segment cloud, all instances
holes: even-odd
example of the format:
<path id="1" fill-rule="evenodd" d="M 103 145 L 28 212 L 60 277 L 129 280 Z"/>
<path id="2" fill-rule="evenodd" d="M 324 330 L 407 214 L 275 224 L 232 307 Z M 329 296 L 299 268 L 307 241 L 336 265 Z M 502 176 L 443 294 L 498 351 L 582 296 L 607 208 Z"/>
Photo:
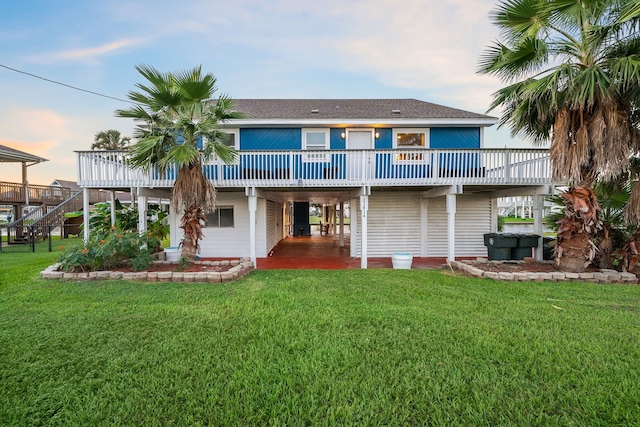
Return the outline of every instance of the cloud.
<path id="1" fill-rule="evenodd" d="M 48 63 L 69 60 L 88 62 L 94 62 L 97 57 L 116 52 L 127 48 L 141 45 L 146 43 L 146 39 L 141 38 L 139 39 L 122 39 L 92 47 L 62 51 L 39 55 L 33 57 L 30 59 L 34 62 Z"/>

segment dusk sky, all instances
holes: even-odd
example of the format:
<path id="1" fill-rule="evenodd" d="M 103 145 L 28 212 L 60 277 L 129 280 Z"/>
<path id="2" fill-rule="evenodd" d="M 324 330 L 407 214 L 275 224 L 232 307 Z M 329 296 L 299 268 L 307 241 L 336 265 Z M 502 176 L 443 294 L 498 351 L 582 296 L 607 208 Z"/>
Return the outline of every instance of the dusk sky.
<path id="1" fill-rule="evenodd" d="M 477 60 L 484 47 L 497 37 L 497 30 L 490 24 L 488 14 L 497 2 L 493 0 L 393 0 L 330 0 L 310 2 L 296 0 L 172 1 L 43 1 L 3 1 L 0 6 L 0 86 L 0 143 L 51 160 L 29 168 L 28 179 L 33 184 L 48 184 L 54 179 L 76 180 L 76 150 L 89 150 L 97 131 L 117 129 L 129 137 L 134 126 L 131 120 L 114 117 L 114 111 L 130 104 L 61 86 L 4 68 L 8 67 L 123 100 L 141 78 L 133 66 L 147 63 L 164 72 L 190 69 L 199 64 L 217 77 L 219 91 L 235 98 L 413 98 L 485 114 L 493 92 L 503 84 L 495 78 L 475 75 Z M 532 147 L 527 142 L 511 140 L 507 129 L 491 128 L 485 131 L 485 147 Z M 20 181 L 20 164 L 0 164 L 0 181 Z"/>

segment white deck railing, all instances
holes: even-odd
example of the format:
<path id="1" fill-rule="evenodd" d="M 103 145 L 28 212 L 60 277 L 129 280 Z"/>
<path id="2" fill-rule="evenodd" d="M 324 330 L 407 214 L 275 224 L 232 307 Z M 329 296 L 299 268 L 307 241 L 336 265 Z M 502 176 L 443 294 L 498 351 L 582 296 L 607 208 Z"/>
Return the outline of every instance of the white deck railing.
<path id="1" fill-rule="evenodd" d="M 549 151 L 542 149 L 426 149 L 422 150 L 359 150 L 289 151 L 240 151 L 237 159 L 232 165 L 226 165 L 217 159 L 206 162 L 203 168 L 204 174 L 218 187 L 329 187 L 440 185 L 462 184 L 469 185 L 545 184 L 550 182 Z M 82 151 L 78 154 L 78 184 L 83 187 L 98 188 L 141 187 L 171 188 L 178 173 L 176 168 L 170 168 L 164 172 L 153 171 L 146 173 L 139 169 L 134 169 L 127 165 L 125 151 Z"/>

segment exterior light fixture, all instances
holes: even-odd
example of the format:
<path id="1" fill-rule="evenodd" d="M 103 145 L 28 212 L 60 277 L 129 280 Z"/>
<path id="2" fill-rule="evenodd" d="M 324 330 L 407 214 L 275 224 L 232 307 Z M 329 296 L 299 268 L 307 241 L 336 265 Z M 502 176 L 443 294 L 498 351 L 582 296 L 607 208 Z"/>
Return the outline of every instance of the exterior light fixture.
<path id="1" fill-rule="evenodd" d="M 376 131 L 375 133 L 375 137 L 377 140 L 380 136 L 380 133 Z"/>
<path id="2" fill-rule="evenodd" d="M 345 139 L 346 137 L 346 133 L 344 132 L 343 131 L 340 135 L 342 139 Z"/>

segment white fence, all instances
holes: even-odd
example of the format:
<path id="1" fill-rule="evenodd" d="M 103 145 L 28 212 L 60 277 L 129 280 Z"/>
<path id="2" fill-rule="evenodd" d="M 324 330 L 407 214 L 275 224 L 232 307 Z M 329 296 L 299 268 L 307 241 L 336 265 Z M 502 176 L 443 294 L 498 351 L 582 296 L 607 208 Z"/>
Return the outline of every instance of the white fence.
<path id="1" fill-rule="evenodd" d="M 416 149 L 410 150 L 376 150 L 266 151 L 240 151 L 235 162 L 227 165 L 216 159 L 204 162 L 203 173 L 218 187 L 242 187 L 249 186 L 272 187 L 324 187 L 440 185 L 460 184 L 471 185 L 514 184 L 545 184 L 550 182 L 549 156 L 548 149 Z M 172 187 L 177 175 L 177 170 L 174 166 L 162 172 L 155 170 L 147 172 L 131 168 L 127 163 L 127 154 L 123 151 L 82 151 L 78 154 L 78 184 L 83 187 L 102 188 L 137 187 Z"/>

